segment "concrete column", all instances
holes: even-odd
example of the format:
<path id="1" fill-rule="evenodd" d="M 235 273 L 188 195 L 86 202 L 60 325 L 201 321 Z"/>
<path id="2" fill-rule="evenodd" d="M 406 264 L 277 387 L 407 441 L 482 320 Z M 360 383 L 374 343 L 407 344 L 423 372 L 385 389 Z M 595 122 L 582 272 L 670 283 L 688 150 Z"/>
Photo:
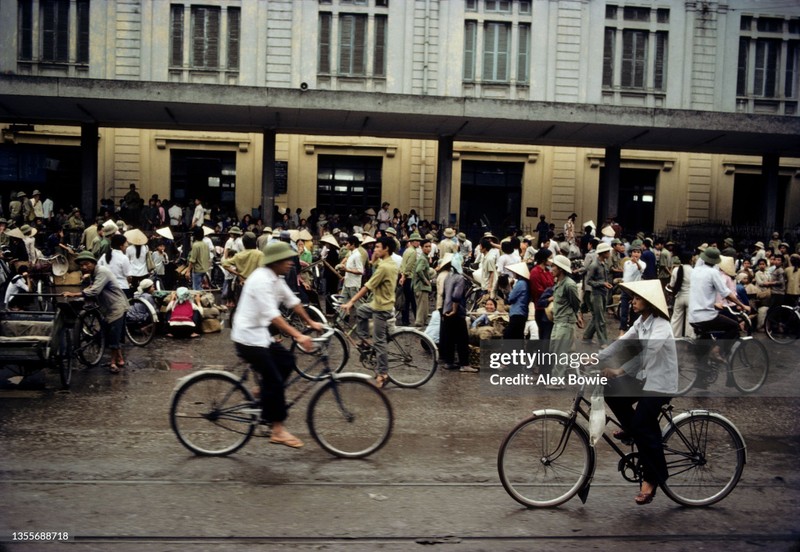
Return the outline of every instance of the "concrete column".
<path id="1" fill-rule="evenodd" d="M 620 171 L 621 157 L 621 149 L 618 147 L 610 147 L 605 149 L 605 164 L 603 173 L 603 178 L 600 183 L 598 207 L 598 216 L 597 225 L 600 229 L 609 216 L 618 216 Z"/>
<path id="2" fill-rule="evenodd" d="M 435 220 L 441 224 L 445 225 L 449 224 L 451 206 L 452 186 L 452 169 L 453 147 L 454 140 L 452 136 L 440 137 L 438 141 L 437 175 L 436 190 L 437 188 L 435 215 Z"/>
<path id="3" fill-rule="evenodd" d="M 98 205 L 98 154 L 99 128 L 97 124 L 85 124 L 81 126 L 81 202 L 80 206 L 86 221 L 93 221 L 97 211 Z"/>
<path id="4" fill-rule="evenodd" d="M 272 129 L 264 129 L 263 135 L 262 172 L 261 201 L 261 215 L 265 226 L 273 227 L 274 223 L 275 186 L 274 177 L 275 162 L 276 132 Z"/>
<path id="5" fill-rule="evenodd" d="M 762 224 L 772 231 L 777 223 L 777 210 L 779 183 L 779 169 L 780 159 L 778 155 L 772 154 L 762 156 L 762 172 L 764 191 L 762 195 L 763 201 L 761 208 L 761 215 L 760 219 Z"/>

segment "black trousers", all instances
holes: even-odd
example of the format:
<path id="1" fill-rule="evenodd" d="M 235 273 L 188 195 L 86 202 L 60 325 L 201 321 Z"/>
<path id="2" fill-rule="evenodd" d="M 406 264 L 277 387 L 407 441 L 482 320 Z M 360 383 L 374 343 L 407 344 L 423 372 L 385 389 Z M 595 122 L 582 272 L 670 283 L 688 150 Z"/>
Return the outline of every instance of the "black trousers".
<path id="1" fill-rule="evenodd" d="M 410 319 L 409 312 L 417 313 L 417 305 L 415 296 L 412 285 L 412 277 L 406 277 L 402 287 L 405 301 L 402 310 L 401 323 L 404 327 L 410 325 Z"/>
<path id="2" fill-rule="evenodd" d="M 525 326 L 527 322 L 527 316 L 521 315 L 511 315 L 509 321 L 509 323 L 504 332 L 503 337 L 505 339 L 523 340 L 524 336 Z"/>
<path id="3" fill-rule="evenodd" d="M 457 315 L 441 317 L 440 338 L 439 348 L 442 361 L 452 365 L 455 360 L 455 354 L 458 354 L 458 361 L 459 366 L 469 366 L 469 338 L 465 318 Z"/>
<path id="4" fill-rule="evenodd" d="M 261 376 L 261 395 L 262 417 L 267 422 L 283 422 L 287 417 L 287 411 L 285 402 L 284 383 L 286 379 L 295 367 L 294 357 L 292 353 L 276 343 L 272 343 L 269 348 L 245 345 L 235 342 L 236 351 L 239 357 L 246 361 Z"/>
<path id="5" fill-rule="evenodd" d="M 658 421 L 662 406 L 670 402 L 671 397 L 661 394 L 642 392 L 643 382 L 627 376 L 611 379 L 606 387 L 606 402 L 624 431 L 632 437 L 639 453 L 644 480 L 650 483 L 659 485 L 666 481 L 668 474 L 663 445 L 661 430 Z"/>
<path id="6" fill-rule="evenodd" d="M 729 350 L 732 344 L 739 336 L 739 325 L 737 321 L 727 316 L 719 314 L 714 319 L 707 321 L 693 324 L 702 331 L 707 332 L 724 332 L 721 337 L 720 346 L 724 357 Z M 703 350 L 707 352 L 710 344 L 705 344 Z"/>

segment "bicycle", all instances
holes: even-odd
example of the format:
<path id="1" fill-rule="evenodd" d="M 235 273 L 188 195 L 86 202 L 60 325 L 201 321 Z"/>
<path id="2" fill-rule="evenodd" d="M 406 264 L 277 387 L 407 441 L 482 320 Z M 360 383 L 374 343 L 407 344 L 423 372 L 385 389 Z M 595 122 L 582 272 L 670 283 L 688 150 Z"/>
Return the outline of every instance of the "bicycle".
<path id="1" fill-rule="evenodd" d="M 752 393 L 760 389 L 766 380 L 769 372 L 769 358 L 766 348 L 752 336 L 752 328 L 750 318 L 745 314 L 726 307 L 729 313 L 744 325 L 744 336 L 740 336 L 733 344 L 723 363 L 710 357 L 709 353 L 721 332 L 703 331 L 692 323 L 696 336 L 679 338 L 675 341 L 679 367 L 677 396 L 685 395 L 695 386 L 706 388 L 718 380 L 719 372 L 723 369 L 727 375 L 726 386 L 733 386 L 743 393 Z M 703 347 L 709 349 L 704 354 Z"/>
<path id="2" fill-rule="evenodd" d="M 337 373 L 330 368 L 327 350 L 330 338 L 335 333 L 333 328 L 325 327 L 326 334 L 311 340 L 317 345 L 319 352 L 315 357 L 314 367 L 319 370 L 313 380 L 318 385 L 308 385 L 286 405 L 290 408 L 312 389 L 314 390 L 308 403 L 306 419 L 311 436 L 326 451 L 341 458 L 363 458 L 380 450 L 388 441 L 392 432 L 394 418 L 391 404 L 383 391 L 376 387 L 367 375 L 351 373 Z M 266 424 L 261 419 L 261 407 L 259 401 L 253 397 L 247 385 L 251 369 L 247 366 L 240 376 L 227 371 L 207 370 L 194 373 L 178 381 L 171 400 L 170 413 L 171 426 L 181 444 L 195 454 L 205 456 L 223 456 L 231 454 L 242 448 L 254 435 L 258 426 Z M 299 375 L 288 381 L 287 389 L 303 377 Z"/>
<path id="3" fill-rule="evenodd" d="M 438 352 L 436 345 L 427 335 L 416 329 L 405 327 L 391 327 L 387 342 L 388 370 L 387 374 L 390 382 L 402 388 L 416 388 L 430 380 L 436 372 Z M 358 353 L 359 361 L 366 370 L 377 371 L 377 354 L 372 344 L 356 335 L 356 324 L 349 324 L 341 310 L 344 300 L 342 295 L 333 295 L 331 298 L 336 314 L 333 321 L 333 327 L 337 330 L 332 339 L 332 356 L 343 364 L 349 360 L 351 344 Z M 302 359 L 302 354 L 296 357 Z"/>
<path id="4" fill-rule="evenodd" d="M 129 300 L 131 307 L 125 315 L 125 334 L 127 338 L 133 345 L 143 347 L 150 343 L 155 335 L 159 320 L 158 314 L 156 310 L 149 302 L 137 297 Z M 143 314 L 143 318 L 134 316 L 137 311 Z"/>
<path id="5" fill-rule="evenodd" d="M 770 308 L 767 312 L 765 323 L 765 330 L 769 338 L 776 343 L 781 344 L 788 344 L 793 342 L 800 338 L 800 303 L 796 303 L 794 306 L 784 305 L 777 305 Z"/>
<path id="6" fill-rule="evenodd" d="M 503 488 L 516 501 L 528 507 L 555 507 L 578 495 L 582 502 L 586 502 L 596 467 L 596 451 L 590 444 L 588 430 L 578 422 L 578 414 L 588 422 L 590 402 L 584 397 L 582 388 L 577 393 L 570 412 L 551 409 L 535 410 L 532 416 L 520 422 L 504 439 L 498 452 L 498 471 Z M 703 409 L 690 410 L 673 417 L 672 405 L 664 405 L 659 416 L 669 477 L 661 486 L 665 494 L 678 504 L 691 507 L 707 506 L 723 500 L 737 486 L 746 462 L 746 447 L 741 433 L 728 419 L 717 413 Z M 604 431 L 602 438 L 620 458 L 618 468 L 624 480 L 641 484 L 642 474 L 638 453 L 631 443 L 631 452 L 624 452 Z M 620 427 L 616 420 L 606 415 L 606 421 Z"/>

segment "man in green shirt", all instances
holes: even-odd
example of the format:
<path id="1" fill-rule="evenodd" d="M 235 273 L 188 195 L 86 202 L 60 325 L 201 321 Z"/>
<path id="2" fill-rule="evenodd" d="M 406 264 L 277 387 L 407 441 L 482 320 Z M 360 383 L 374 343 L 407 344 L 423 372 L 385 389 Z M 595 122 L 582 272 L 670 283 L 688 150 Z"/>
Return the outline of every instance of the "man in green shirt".
<path id="1" fill-rule="evenodd" d="M 431 269 L 428 259 L 432 246 L 430 240 L 425 240 L 422 244 L 422 255 L 418 256 L 413 275 L 413 280 L 412 284 L 417 305 L 417 309 L 415 315 L 415 326 L 423 329 L 426 327 L 429 310 L 429 296 L 432 289 L 430 275 L 429 273 Z"/>
<path id="2" fill-rule="evenodd" d="M 193 290 L 203 290 L 202 286 L 203 280 L 210 268 L 210 254 L 208 246 L 203 240 L 204 234 L 202 226 L 193 228 L 193 237 L 194 241 L 188 259 L 188 267 L 191 274 Z"/>
<path id="3" fill-rule="evenodd" d="M 245 249 L 237 253 L 232 257 L 222 260 L 222 268 L 235 275 L 241 278 L 242 282 L 259 267 L 264 265 L 264 253 L 255 247 L 257 239 L 254 233 L 250 232 L 245 232 L 243 236 L 242 241 Z"/>
<path id="4" fill-rule="evenodd" d="M 554 325 L 550 336 L 549 351 L 557 354 L 558 359 L 562 358 L 561 353 L 570 353 L 574 342 L 576 322 L 579 328 L 583 326 L 583 316 L 580 311 L 581 301 L 576 284 L 571 277 L 572 271 L 570 259 L 562 255 L 557 255 L 554 260 L 552 269 L 556 282 L 552 296 L 553 312 L 553 321 Z M 564 376 L 569 366 L 557 361 L 550 372 L 555 376 Z"/>
<path id="5" fill-rule="evenodd" d="M 409 236 L 408 246 L 403 254 L 400 269 L 400 284 L 403 290 L 404 303 L 402 311 L 401 320 L 402 325 L 406 326 L 410 325 L 410 319 L 409 312 L 413 310 L 416 313 L 417 307 L 412 282 L 417 260 L 421 237 L 416 231 Z"/>
<path id="6" fill-rule="evenodd" d="M 388 323 L 394 315 L 395 291 L 398 279 L 398 268 L 394 262 L 390 262 L 395 246 L 394 240 L 387 237 L 381 237 L 376 242 L 374 248 L 374 255 L 380 262 L 375 265 L 372 277 L 368 281 L 349 301 L 342 306 L 343 313 L 348 314 L 358 300 L 371 291 L 373 295 L 372 301 L 368 304 L 362 304 L 357 308 L 356 313 L 358 324 L 357 329 L 359 337 L 365 342 L 369 336 L 369 320 L 373 320 L 373 345 L 377 355 L 377 374 L 376 383 L 378 387 L 383 387 L 388 377 L 388 363 L 387 344 L 389 327 Z"/>

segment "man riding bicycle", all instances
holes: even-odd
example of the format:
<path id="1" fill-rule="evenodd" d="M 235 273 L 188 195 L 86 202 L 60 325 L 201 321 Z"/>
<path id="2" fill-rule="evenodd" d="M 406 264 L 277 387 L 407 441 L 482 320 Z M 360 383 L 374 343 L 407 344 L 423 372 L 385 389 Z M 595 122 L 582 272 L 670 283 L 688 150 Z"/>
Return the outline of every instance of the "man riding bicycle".
<path id="1" fill-rule="evenodd" d="M 231 338 L 235 343 L 237 354 L 261 375 L 261 392 L 262 420 L 272 423 L 272 434 L 270 442 L 296 448 L 303 446 L 303 442 L 286 430 L 284 422 L 287 417 L 284 389 L 284 379 L 295 369 L 293 353 L 275 342 L 268 329 L 271 324 L 282 333 L 291 337 L 305 350 L 310 351 L 312 347 L 311 338 L 290 325 L 281 315 L 280 306 L 283 305 L 294 310 L 308 326 L 317 331 L 322 330 L 322 325 L 310 318 L 299 300 L 288 286 L 284 278 L 292 269 L 297 254 L 289 244 L 280 241 L 268 244 L 264 250 L 264 266 L 253 271 L 244 283 L 234 320 Z"/>

